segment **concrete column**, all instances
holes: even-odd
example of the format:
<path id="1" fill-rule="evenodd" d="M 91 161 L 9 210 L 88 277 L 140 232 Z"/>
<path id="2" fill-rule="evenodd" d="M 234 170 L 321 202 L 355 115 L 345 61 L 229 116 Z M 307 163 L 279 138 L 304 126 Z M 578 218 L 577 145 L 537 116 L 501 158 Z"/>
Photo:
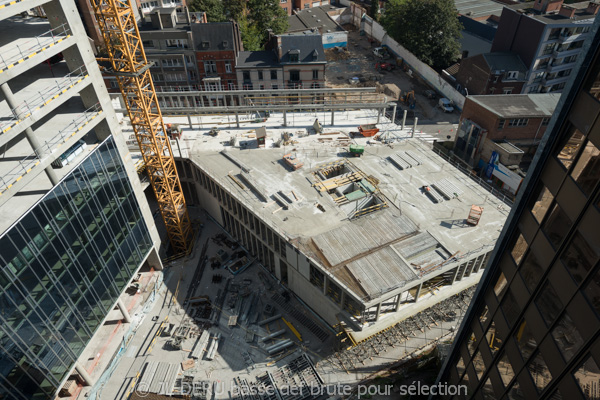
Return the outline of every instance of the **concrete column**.
<path id="1" fill-rule="evenodd" d="M 451 282 L 451 285 L 454 284 L 458 275 L 459 270 L 459 266 L 457 266 Z"/>
<path id="2" fill-rule="evenodd" d="M 237 111 L 235 112 L 236 126 L 238 128 L 240 128 L 239 119 L 239 115 Z"/>
<path id="3" fill-rule="evenodd" d="M 377 116 L 377 120 L 376 124 L 379 124 L 380 122 L 380 118 L 382 113 L 382 109 L 379 109 L 378 112 Z"/>
<path id="4" fill-rule="evenodd" d="M 283 115 L 284 121 L 283 126 L 287 126 L 287 121 L 286 110 L 283 110 Z"/>
<path id="5" fill-rule="evenodd" d="M 378 321 L 380 317 L 381 311 L 381 305 L 383 304 L 379 303 L 377 306 L 376 315 L 375 321 Z"/>
<path id="6" fill-rule="evenodd" d="M 396 111 L 397 111 L 397 107 L 396 103 L 393 107 L 392 116 L 392 123 L 395 123 Z"/>
<path id="7" fill-rule="evenodd" d="M 422 288 L 422 283 L 418 286 L 415 296 L 415 302 L 417 302 L 419 298 Z"/>
<path id="8" fill-rule="evenodd" d="M 191 117 L 188 113 L 186 116 L 187 116 L 189 127 L 191 129 L 193 129 Z"/>
<path id="9" fill-rule="evenodd" d="M 458 266 L 457 276 L 457 280 L 462 280 L 466 271 L 467 263 L 464 263 Z M 463 265 L 465 267 L 463 268 L 462 269 L 462 273 L 458 273 L 460 270 Z"/>
<path id="10" fill-rule="evenodd" d="M 76 362 L 75 365 L 75 369 L 79 375 L 80 375 L 84 382 L 86 386 L 92 386 L 96 383 L 95 382 L 91 377 L 89 374 L 82 365 L 78 362 Z"/>
<path id="11" fill-rule="evenodd" d="M 22 114 L 17 108 L 18 104 L 12 91 L 6 82 L 0 85 L 0 89 L 13 113 L 15 117 L 20 119 Z M 41 148 L 41 145 L 32 129 L 29 127 L 24 130 L 27 139 L 34 152 L 39 159 L 42 159 L 44 155 Z M 59 179 L 52 167 L 49 166 L 44 169 L 53 186 L 59 183 Z"/>
<path id="12" fill-rule="evenodd" d="M 403 112 L 403 116 L 402 120 L 401 129 L 403 130 L 405 126 L 407 115 L 407 110 L 404 110 Z"/>
<path id="13" fill-rule="evenodd" d="M 418 117 L 416 117 L 414 118 L 414 122 L 413 129 L 411 134 L 411 138 L 414 137 L 414 136 L 416 132 L 418 120 Z"/>
<path id="14" fill-rule="evenodd" d="M 404 293 L 399 293 L 398 296 L 396 303 L 396 306 L 395 311 L 398 311 L 401 303 L 402 294 Z"/>
<path id="15" fill-rule="evenodd" d="M 121 298 L 119 298 L 117 302 L 117 305 L 119 309 L 123 316 L 123 319 L 125 323 L 131 323 L 131 318 L 129 313 L 126 307 Z"/>
<path id="16" fill-rule="evenodd" d="M 335 112 L 332 108 L 331 115 L 331 124 L 333 127 L 334 123 L 334 114 Z"/>

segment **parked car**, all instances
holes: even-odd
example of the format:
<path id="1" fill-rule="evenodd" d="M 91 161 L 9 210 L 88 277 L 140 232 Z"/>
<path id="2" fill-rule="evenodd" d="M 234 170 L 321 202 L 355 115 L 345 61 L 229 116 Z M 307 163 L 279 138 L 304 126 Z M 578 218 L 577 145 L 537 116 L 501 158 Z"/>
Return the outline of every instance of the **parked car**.
<path id="1" fill-rule="evenodd" d="M 373 49 L 373 53 L 376 57 L 384 59 L 386 59 L 390 57 L 388 52 L 385 48 L 381 47 L 376 47 L 378 48 Z"/>
<path id="2" fill-rule="evenodd" d="M 449 99 L 445 98 L 440 98 L 438 104 L 438 105 L 444 112 L 451 113 L 454 111 L 454 108 L 451 101 Z"/>

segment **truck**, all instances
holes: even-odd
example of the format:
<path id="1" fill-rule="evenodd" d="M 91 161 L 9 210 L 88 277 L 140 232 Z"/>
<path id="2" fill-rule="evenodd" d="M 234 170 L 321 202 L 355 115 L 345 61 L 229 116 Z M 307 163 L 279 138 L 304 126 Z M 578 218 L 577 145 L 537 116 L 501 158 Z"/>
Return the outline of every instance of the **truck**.
<path id="1" fill-rule="evenodd" d="M 371 137 L 378 133 L 379 131 L 375 124 L 368 124 L 366 125 L 360 125 L 358 128 L 359 132 L 365 137 Z"/>

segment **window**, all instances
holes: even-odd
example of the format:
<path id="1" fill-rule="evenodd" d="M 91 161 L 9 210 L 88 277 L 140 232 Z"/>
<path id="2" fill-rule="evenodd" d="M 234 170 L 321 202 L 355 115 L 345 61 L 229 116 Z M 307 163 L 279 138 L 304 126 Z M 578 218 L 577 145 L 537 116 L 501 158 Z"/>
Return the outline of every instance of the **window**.
<path id="1" fill-rule="evenodd" d="M 569 138 L 564 142 L 559 145 L 560 151 L 557 155 L 558 159 L 566 169 L 569 169 L 575 158 L 579 150 L 582 146 L 584 141 L 584 135 L 576 128 L 572 127 L 572 132 Z"/>
<path id="2" fill-rule="evenodd" d="M 299 51 L 297 50 L 291 50 L 289 54 L 289 61 L 292 62 L 298 62 L 299 60 Z"/>
<path id="3" fill-rule="evenodd" d="M 547 126 L 549 124 L 550 118 L 548 117 L 542 119 L 541 126 Z"/>
<path id="4" fill-rule="evenodd" d="M 520 309 L 512 292 L 512 288 L 506 291 L 505 296 L 503 300 L 500 305 L 500 307 L 508 323 L 509 327 L 513 326 L 519 316 L 521 310 Z"/>
<path id="5" fill-rule="evenodd" d="M 536 298 L 535 302 L 544 320 L 549 327 L 559 315 L 563 307 L 563 305 L 558 296 L 553 286 L 547 281 L 543 286 L 540 292 Z"/>
<path id="6" fill-rule="evenodd" d="M 542 229 L 552 244 L 554 248 L 557 248 L 563 240 L 572 226 L 572 222 L 559 205 L 555 204 L 547 219 L 543 224 Z"/>
<path id="7" fill-rule="evenodd" d="M 500 119 L 498 122 L 498 130 L 499 130 L 503 129 L 505 125 L 505 121 L 504 119 Z"/>
<path id="8" fill-rule="evenodd" d="M 324 275 L 321 271 L 311 264 L 310 267 L 310 282 L 315 286 L 321 289 L 325 288 L 324 287 L 324 282 L 325 280 Z"/>
<path id="9" fill-rule="evenodd" d="M 511 94 L 512 92 L 512 88 L 507 88 L 503 89 L 503 94 Z"/>
<path id="10" fill-rule="evenodd" d="M 264 90 L 265 88 L 266 87 L 262 84 L 259 84 L 259 90 Z"/>
<path id="11" fill-rule="evenodd" d="M 292 70 L 294 71 L 290 71 L 290 81 L 295 82 L 299 82 L 300 80 L 300 71 L 296 70 Z"/>
<path id="12" fill-rule="evenodd" d="M 276 80 L 277 78 L 277 71 L 275 70 L 271 70 L 270 72 L 271 80 Z"/>
<path id="13" fill-rule="evenodd" d="M 228 82 L 228 89 L 231 90 L 235 90 L 235 86 L 234 81 L 230 80 Z"/>
<path id="14" fill-rule="evenodd" d="M 259 69 L 258 74 L 258 78 L 259 80 L 263 80 L 263 71 L 260 71 Z"/>
<path id="15" fill-rule="evenodd" d="M 578 159 L 570 174 L 571 176 L 577 183 L 584 193 L 588 196 L 592 193 L 600 177 L 600 151 L 592 142 L 588 140 L 586 145 L 583 148 L 578 157 Z"/>
<path id="16" fill-rule="evenodd" d="M 520 273 L 523 279 L 526 286 L 530 292 L 533 292 L 539 281 L 544 272 L 533 252 L 529 251 L 528 255 L 524 259 L 520 268 Z"/>
<path id="17" fill-rule="evenodd" d="M 250 71 L 243 71 L 243 78 L 244 82 L 249 82 L 251 80 L 250 77 Z"/>
<path id="18" fill-rule="evenodd" d="M 164 81 L 164 75 L 162 74 L 152 74 L 152 77 L 153 81 L 158 81 L 156 82 Z"/>
<path id="19" fill-rule="evenodd" d="M 583 344 L 584 340 L 571 317 L 570 317 L 566 311 L 559 320 L 552 331 L 552 335 L 561 353 L 566 361 L 570 361 L 574 354 L 580 349 Z"/>
<path id="20" fill-rule="evenodd" d="M 154 41 L 152 40 L 146 40 L 142 41 L 143 48 L 154 48 Z"/>
<path id="21" fill-rule="evenodd" d="M 509 124 L 508 125 L 509 127 L 526 126 L 528 123 L 528 119 L 524 118 L 521 118 L 517 119 L 513 119 L 509 120 Z"/>
<path id="22" fill-rule="evenodd" d="M 165 43 L 167 48 L 188 48 L 188 44 L 186 39 L 169 39 L 165 41 Z"/>
<path id="23" fill-rule="evenodd" d="M 189 70 L 188 73 L 188 77 L 190 81 L 195 81 L 197 80 L 197 76 L 196 71 L 192 70 Z"/>
<path id="24" fill-rule="evenodd" d="M 288 8 L 287 7 L 283 7 L 283 10 L 287 13 L 288 12 Z"/>
<path id="25" fill-rule="evenodd" d="M 522 259 L 527 249 L 528 245 L 524 238 L 522 234 L 519 234 L 511 251 L 511 254 L 514 260 L 516 265 L 518 265 Z"/>
<path id="26" fill-rule="evenodd" d="M 225 71 L 226 73 L 230 73 L 232 72 L 232 68 L 231 61 L 225 61 Z"/>
<path id="27" fill-rule="evenodd" d="M 273 90 L 277 90 L 278 89 L 278 85 L 273 84 L 272 87 Z"/>
<path id="28" fill-rule="evenodd" d="M 212 61 L 204 61 L 204 66 L 205 72 L 207 75 L 210 74 L 216 74 L 217 72 L 216 62 L 211 60 Z"/>
<path id="29" fill-rule="evenodd" d="M 587 274 L 600 257 L 600 249 L 590 245 L 584 236 L 578 232 L 576 232 L 571 239 L 570 243 L 566 248 L 561 256 L 561 260 L 568 269 L 571 275 L 578 285 L 585 279 Z"/>
<path id="30" fill-rule="evenodd" d="M 309 3 L 305 3 L 304 5 L 304 9 L 309 9 L 310 8 L 310 4 Z"/>
<path id="31" fill-rule="evenodd" d="M 114 80 L 111 80 L 110 83 L 111 88 L 117 89 L 118 88 L 119 88 L 118 82 Z"/>
<path id="32" fill-rule="evenodd" d="M 314 80 L 318 80 L 319 78 L 319 71 L 317 70 L 313 70 L 312 73 L 312 79 Z"/>
<path id="33" fill-rule="evenodd" d="M 532 214 L 538 223 L 541 223 L 554 198 L 552 194 L 547 187 L 546 188 L 541 182 L 536 189 L 538 195 L 537 197 L 533 196 L 532 198 L 534 199 L 532 206 L 530 207 Z"/>
<path id="34" fill-rule="evenodd" d="M 551 44 L 547 44 L 544 48 L 542 55 L 548 55 L 553 53 L 555 45 L 552 42 Z"/>
<path id="35" fill-rule="evenodd" d="M 525 362 L 529 358 L 535 349 L 537 344 L 529 327 L 526 321 L 523 320 L 514 334 L 514 338 L 517 343 L 520 352 Z"/>
<path id="36" fill-rule="evenodd" d="M 597 364 L 591 355 L 578 367 L 578 368 L 573 374 L 581 390 L 583 398 L 589 399 L 594 397 L 595 390 L 597 383 L 600 379 L 600 370 Z"/>
<path id="37" fill-rule="evenodd" d="M 528 366 L 529 372 L 539 392 L 543 390 L 552 379 L 552 377 L 545 361 L 539 352 L 531 361 Z"/>
<path id="38" fill-rule="evenodd" d="M 494 291 L 498 299 L 502 299 L 503 294 L 505 293 L 508 287 L 508 284 L 506 279 L 503 273 L 501 273 L 499 278 L 494 286 Z"/>
<path id="39" fill-rule="evenodd" d="M 509 71 L 507 74 L 507 79 L 517 79 L 518 77 L 518 71 Z"/>
<path id="40" fill-rule="evenodd" d="M 287 3 L 287 0 L 280 0 L 280 3 Z"/>

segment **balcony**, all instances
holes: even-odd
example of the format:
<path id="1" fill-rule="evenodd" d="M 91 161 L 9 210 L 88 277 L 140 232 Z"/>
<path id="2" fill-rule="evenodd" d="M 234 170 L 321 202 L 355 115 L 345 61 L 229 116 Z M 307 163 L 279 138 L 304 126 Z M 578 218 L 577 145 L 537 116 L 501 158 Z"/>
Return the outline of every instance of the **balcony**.
<path id="1" fill-rule="evenodd" d="M 576 59 L 575 61 L 558 63 L 551 63 L 547 65 L 546 71 L 550 73 L 568 69 L 572 68 L 576 63 Z"/>
<path id="2" fill-rule="evenodd" d="M 572 35 L 566 34 L 561 34 L 559 37 L 559 43 L 570 43 L 578 40 L 582 40 L 586 38 L 587 37 L 587 33 L 579 33 L 577 34 L 570 34 Z"/>
<path id="3" fill-rule="evenodd" d="M 551 55 L 555 58 L 562 58 L 567 57 L 571 55 L 575 55 L 580 53 L 581 51 L 581 47 L 579 47 L 574 49 L 554 50 L 553 54 Z"/>

